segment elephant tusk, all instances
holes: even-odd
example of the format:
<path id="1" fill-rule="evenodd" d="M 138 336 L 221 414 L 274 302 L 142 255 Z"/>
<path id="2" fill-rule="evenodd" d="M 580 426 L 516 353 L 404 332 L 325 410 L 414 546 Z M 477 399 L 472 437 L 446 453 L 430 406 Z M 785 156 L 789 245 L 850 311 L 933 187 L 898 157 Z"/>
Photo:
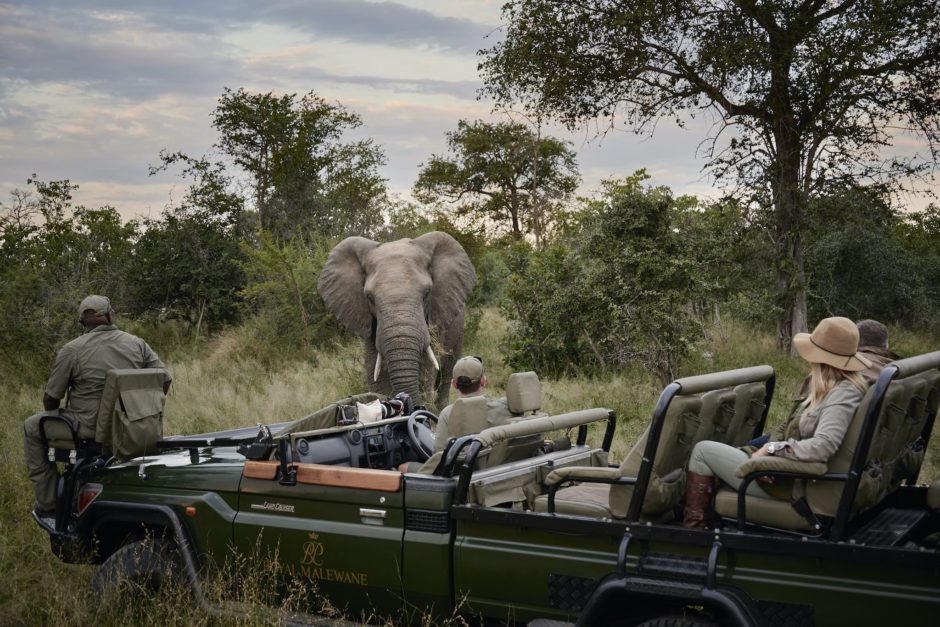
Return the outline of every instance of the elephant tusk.
<path id="1" fill-rule="evenodd" d="M 435 370 L 440 371 L 440 366 L 438 362 L 430 345 L 427 348 L 427 354 L 430 359 Z"/>
<path id="2" fill-rule="evenodd" d="M 374 372 L 373 381 L 377 381 L 379 377 L 381 369 L 382 361 L 381 353 L 377 353 L 377 355 Z"/>

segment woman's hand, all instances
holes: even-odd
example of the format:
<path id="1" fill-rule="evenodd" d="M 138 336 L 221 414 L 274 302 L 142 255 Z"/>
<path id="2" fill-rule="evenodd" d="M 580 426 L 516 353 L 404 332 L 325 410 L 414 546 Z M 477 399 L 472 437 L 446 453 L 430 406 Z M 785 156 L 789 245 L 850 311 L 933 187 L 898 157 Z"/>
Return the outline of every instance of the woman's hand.
<path id="1" fill-rule="evenodd" d="M 766 456 L 768 456 L 767 447 L 767 443 L 765 445 L 755 451 L 751 454 L 751 458 L 756 458 Z M 758 477 L 758 481 L 768 485 L 774 483 L 774 477 L 770 476 L 762 476 Z"/>

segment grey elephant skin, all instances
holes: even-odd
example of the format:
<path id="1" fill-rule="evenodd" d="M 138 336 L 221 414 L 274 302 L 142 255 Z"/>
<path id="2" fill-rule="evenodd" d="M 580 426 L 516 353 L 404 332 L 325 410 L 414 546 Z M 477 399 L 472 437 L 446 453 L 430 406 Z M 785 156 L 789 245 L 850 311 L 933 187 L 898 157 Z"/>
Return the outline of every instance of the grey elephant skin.
<path id="1" fill-rule="evenodd" d="M 466 252 L 454 238 L 444 232 L 430 232 L 414 239 L 403 239 L 382 244 L 363 237 L 348 237 L 331 251 L 318 282 L 318 291 L 330 312 L 348 329 L 364 338 L 364 367 L 370 390 L 386 394 L 406 392 L 420 403 L 428 403 L 422 396 L 422 381 L 435 380 L 437 409 L 447 404 L 453 366 L 460 353 L 463 339 L 465 302 L 477 279 L 475 270 Z M 440 348 L 439 355 L 432 351 L 436 347 Z M 436 341 L 432 346 L 432 334 Z"/>

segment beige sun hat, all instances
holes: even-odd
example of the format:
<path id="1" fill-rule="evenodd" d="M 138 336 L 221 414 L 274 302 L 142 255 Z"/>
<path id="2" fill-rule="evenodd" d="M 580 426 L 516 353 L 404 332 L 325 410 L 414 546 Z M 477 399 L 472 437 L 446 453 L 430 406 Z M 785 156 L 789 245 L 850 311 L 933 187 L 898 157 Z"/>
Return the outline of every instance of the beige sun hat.
<path id="1" fill-rule="evenodd" d="M 845 371 L 858 372 L 866 369 L 871 366 L 871 362 L 857 352 L 859 337 L 858 328 L 852 320 L 844 317 L 831 317 L 821 320 L 812 333 L 799 333 L 794 336 L 793 343 L 800 355 L 806 360 L 812 363 L 824 363 Z"/>

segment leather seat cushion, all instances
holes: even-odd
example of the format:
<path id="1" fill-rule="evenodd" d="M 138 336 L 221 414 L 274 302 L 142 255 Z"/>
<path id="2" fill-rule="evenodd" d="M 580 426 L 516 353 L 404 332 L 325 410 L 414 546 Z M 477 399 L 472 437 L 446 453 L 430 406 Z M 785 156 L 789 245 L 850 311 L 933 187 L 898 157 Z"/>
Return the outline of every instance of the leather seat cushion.
<path id="1" fill-rule="evenodd" d="M 788 501 L 779 499 L 747 496 L 746 501 L 746 515 L 749 522 L 781 528 L 808 531 L 814 531 L 808 522 L 794 510 Z M 726 487 L 719 490 L 715 499 L 715 510 L 719 515 L 737 520 L 737 504 L 738 492 Z"/>
<path id="2" fill-rule="evenodd" d="M 601 483 L 583 483 L 558 490 L 555 496 L 555 513 L 571 514 L 596 517 L 613 517 L 608 505 L 609 499 L 609 484 Z M 538 512 L 548 512 L 548 495 L 539 495 L 534 502 L 534 509 Z"/>
<path id="3" fill-rule="evenodd" d="M 927 492 L 927 504 L 930 509 L 940 510 L 940 479 L 938 479 L 929 486 Z"/>

